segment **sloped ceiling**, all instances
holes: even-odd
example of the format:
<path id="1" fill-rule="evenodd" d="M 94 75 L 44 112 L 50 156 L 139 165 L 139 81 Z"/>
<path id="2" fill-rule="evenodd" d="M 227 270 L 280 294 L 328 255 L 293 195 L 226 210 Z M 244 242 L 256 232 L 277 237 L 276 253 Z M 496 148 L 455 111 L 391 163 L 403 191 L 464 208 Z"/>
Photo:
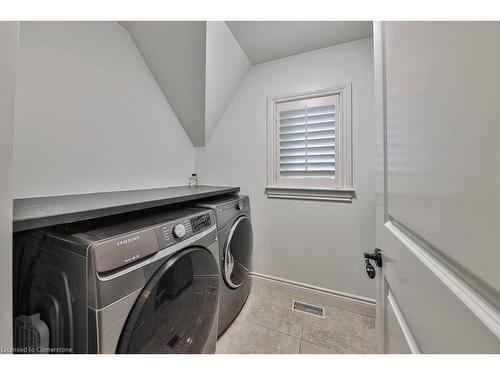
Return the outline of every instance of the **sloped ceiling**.
<path id="1" fill-rule="evenodd" d="M 206 22 L 195 22 L 155 21 L 153 22 L 120 22 L 128 31 L 142 55 L 193 144 L 197 146 L 204 144 L 205 138 L 204 130 L 205 114 L 206 26 Z"/>
<path id="2" fill-rule="evenodd" d="M 120 22 L 128 31 L 151 70 L 159 85 L 189 137 L 194 146 L 203 146 L 212 132 L 250 67 L 250 62 L 227 26 L 224 22 L 172 21 L 141 21 L 137 22 Z"/>
<path id="3" fill-rule="evenodd" d="M 120 23 L 128 31 L 194 146 L 203 146 L 209 138 L 251 66 L 266 61 L 371 36 L 372 30 L 372 22 L 334 21 L 240 21 L 236 22 L 174 21 L 133 21 Z"/>
<path id="4" fill-rule="evenodd" d="M 253 65 L 256 64 L 292 55 L 372 36 L 372 22 L 360 21 L 232 21 L 227 24 Z"/>

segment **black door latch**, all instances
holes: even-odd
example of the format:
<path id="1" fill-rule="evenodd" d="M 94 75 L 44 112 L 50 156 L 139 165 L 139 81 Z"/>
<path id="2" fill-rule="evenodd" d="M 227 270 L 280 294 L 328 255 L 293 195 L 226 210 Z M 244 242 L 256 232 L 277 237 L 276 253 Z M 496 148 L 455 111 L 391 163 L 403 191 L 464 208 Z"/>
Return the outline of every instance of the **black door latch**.
<path id="1" fill-rule="evenodd" d="M 376 275 L 376 273 L 375 269 L 370 262 L 370 260 L 374 260 L 377 267 L 382 267 L 382 254 L 380 249 L 375 249 L 373 253 L 372 254 L 368 253 L 364 253 L 365 264 L 365 268 L 369 278 L 374 279 Z"/>

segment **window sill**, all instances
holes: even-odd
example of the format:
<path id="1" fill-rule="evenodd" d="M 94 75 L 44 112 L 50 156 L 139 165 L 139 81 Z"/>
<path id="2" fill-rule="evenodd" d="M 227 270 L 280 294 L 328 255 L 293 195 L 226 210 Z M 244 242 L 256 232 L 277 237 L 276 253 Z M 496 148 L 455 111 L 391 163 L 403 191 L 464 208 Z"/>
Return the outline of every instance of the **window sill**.
<path id="1" fill-rule="evenodd" d="M 352 199 L 355 198 L 355 191 L 351 189 L 323 189 L 301 188 L 268 187 L 265 190 L 268 198 L 288 199 L 307 200 L 333 201 L 344 202 L 352 202 Z"/>

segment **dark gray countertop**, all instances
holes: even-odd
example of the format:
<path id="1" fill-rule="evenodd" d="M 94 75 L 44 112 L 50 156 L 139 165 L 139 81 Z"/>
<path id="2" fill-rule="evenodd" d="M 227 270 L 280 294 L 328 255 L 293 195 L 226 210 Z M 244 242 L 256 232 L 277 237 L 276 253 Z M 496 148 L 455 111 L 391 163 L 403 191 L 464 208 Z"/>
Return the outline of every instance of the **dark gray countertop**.
<path id="1" fill-rule="evenodd" d="M 13 228 L 14 232 L 25 230 L 95 218 L 166 205 L 190 201 L 225 194 L 235 194 L 239 192 L 239 187 L 208 186 L 200 185 L 195 187 L 182 186 L 141 190 L 123 191 L 44 197 L 14 199 L 14 209 Z"/>

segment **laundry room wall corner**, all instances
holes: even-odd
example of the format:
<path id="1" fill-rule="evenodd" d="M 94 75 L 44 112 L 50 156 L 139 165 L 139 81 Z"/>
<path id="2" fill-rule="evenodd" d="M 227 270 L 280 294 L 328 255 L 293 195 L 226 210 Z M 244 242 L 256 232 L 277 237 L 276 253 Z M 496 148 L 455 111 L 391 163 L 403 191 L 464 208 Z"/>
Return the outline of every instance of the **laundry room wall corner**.
<path id="1" fill-rule="evenodd" d="M 205 146 L 195 149 L 195 163 L 201 184 L 224 184 L 241 186 L 241 193 L 250 196 L 254 234 L 253 271 L 270 279 L 288 280 L 295 284 L 304 285 L 372 300 L 375 296 L 375 287 L 366 276 L 361 254 L 368 249 L 372 249 L 375 243 L 375 177 L 373 113 L 373 53 L 372 38 L 367 38 L 263 63 L 252 66 L 240 87 Z M 329 202 L 280 199 L 268 199 L 264 192 L 266 184 L 266 97 L 277 93 L 312 90 L 330 85 L 338 85 L 346 82 L 352 82 L 352 97 L 354 185 L 356 196 L 352 203 Z"/>

